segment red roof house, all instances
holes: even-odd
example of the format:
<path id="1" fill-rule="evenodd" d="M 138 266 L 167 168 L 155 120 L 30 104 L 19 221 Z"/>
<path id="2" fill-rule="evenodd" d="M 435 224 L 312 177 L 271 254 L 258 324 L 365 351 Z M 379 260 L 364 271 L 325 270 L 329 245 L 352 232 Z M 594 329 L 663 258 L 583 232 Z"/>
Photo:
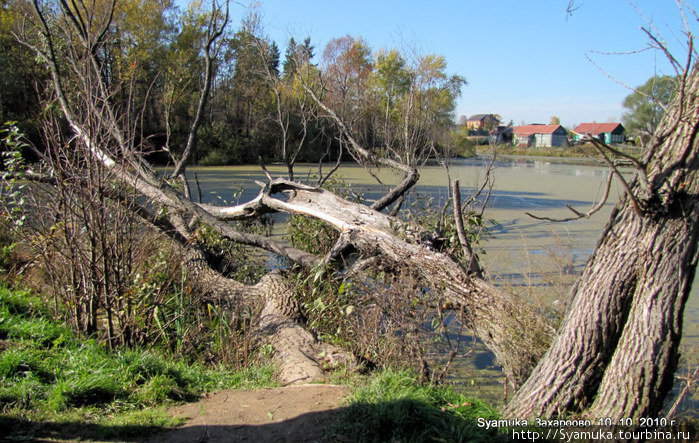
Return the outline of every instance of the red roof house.
<path id="1" fill-rule="evenodd" d="M 575 140 L 579 140 L 588 135 L 588 134 L 598 138 L 606 143 L 623 143 L 626 139 L 626 132 L 621 123 L 582 123 L 573 130 Z"/>
<path id="2" fill-rule="evenodd" d="M 529 147 L 533 146 L 542 147 L 565 146 L 567 137 L 567 132 L 561 125 L 552 125 L 532 124 L 530 125 L 518 126 L 514 128 L 514 141 L 516 145 Z"/>

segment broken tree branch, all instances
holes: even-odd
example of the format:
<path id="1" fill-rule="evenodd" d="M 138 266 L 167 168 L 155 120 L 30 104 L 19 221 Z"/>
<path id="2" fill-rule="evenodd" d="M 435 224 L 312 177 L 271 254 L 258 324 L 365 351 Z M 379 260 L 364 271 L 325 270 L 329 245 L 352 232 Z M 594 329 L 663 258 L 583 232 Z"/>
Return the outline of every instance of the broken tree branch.
<path id="1" fill-rule="evenodd" d="M 453 186 L 453 209 L 458 237 L 466 258 L 467 264 L 466 268 L 468 272 L 482 278 L 482 271 L 478 259 L 475 254 L 468 239 L 464 228 L 462 211 L 461 194 L 459 180 L 455 180 Z"/>

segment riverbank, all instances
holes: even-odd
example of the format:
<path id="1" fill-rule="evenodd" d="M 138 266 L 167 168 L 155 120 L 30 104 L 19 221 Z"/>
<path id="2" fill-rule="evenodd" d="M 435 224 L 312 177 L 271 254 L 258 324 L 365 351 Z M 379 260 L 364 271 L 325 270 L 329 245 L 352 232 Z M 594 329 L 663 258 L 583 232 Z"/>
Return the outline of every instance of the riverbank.
<path id="1" fill-rule="evenodd" d="M 478 155 L 488 156 L 494 153 L 499 156 L 517 156 L 538 157 L 559 158 L 588 159 L 604 163 L 598 152 L 591 143 L 586 143 L 580 145 L 557 147 L 524 147 L 508 144 L 493 146 L 485 145 L 477 147 L 476 151 Z M 622 152 L 638 157 L 642 152 L 640 147 L 628 145 L 614 146 Z"/>
<path id="2" fill-rule="evenodd" d="M 195 441 L 206 435 L 208 441 L 230 441 L 245 437 L 257 441 L 273 441 L 280 438 L 295 441 L 313 441 L 355 439 L 360 434 L 365 441 L 386 441 L 442 438 L 457 441 L 498 437 L 493 432 L 478 428 L 477 419 L 498 419 L 497 410 L 482 401 L 459 394 L 446 387 L 420 383 L 417 375 L 409 371 L 382 370 L 367 377 L 341 371 L 327 374 L 330 384 L 275 388 L 274 368 L 261 362 L 255 367 L 237 369 L 221 366 L 209 367 L 163 350 L 143 347 L 109 349 L 103 344 L 79 336 L 44 311 L 42 300 L 29 292 L 0 287 L 0 418 L 0 439 L 23 440 L 102 441 Z"/>

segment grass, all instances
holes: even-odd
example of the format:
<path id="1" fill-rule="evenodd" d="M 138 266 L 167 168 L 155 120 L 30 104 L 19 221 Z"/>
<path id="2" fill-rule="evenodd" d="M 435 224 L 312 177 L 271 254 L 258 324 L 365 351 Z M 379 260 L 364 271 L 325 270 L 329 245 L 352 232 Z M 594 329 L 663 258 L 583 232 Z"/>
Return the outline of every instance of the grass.
<path id="1" fill-rule="evenodd" d="M 348 405 L 339 415 L 337 423 L 331 430 L 333 434 L 352 438 L 352 441 L 373 442 L 395 441 L 408 442 L 437 441 L 499 441 L 500 436 L 477 426 L 477 418 L 492 419 L 499 418 L 497 410 L 480 400 L 466 397 L 443 386 L 421 385 L 416 374 L 408 370 L 398 371 L 388 369 L 372 376 L 363 384 L 355 388 L 348 401 Z"/>
<path id="2" fill-rule="evenodd" d="M 494 149 L 498 155 L 522 155 L 533 156 L 589 158 L 601 158 L 596 150 L 590 142 L 580 145 L 557 147 L 522 147 L 509 144 L 498 145 Z M 615 146 L 622 151 L 635 156 L 640 156 L 641 152 L 640 148 L 625 146 Z M 492 154 L 494 148 L 490 146 L 479 146 L 477 150 L 478 154 Z"/>
<path id="3" fill-rule="evenodd" d="M 128 434 L 151 431 L 162 426 L 179 424 L 167 415 L 164 407 L 175 402 L 195 399 L 205 392 L 234 388 L 251 388 L 274 385 L 274 368 L 266 366 L 233 371 L 223 367 L 209 368 L 197 363 L 191 363 L 156 350 L 137 349 L 112 351 L 96 341 L 75 336 L 68 328 L 49 318 L 41 302 L 29 292 L 0 287 L 0 412 L 4 415 L 0 421 L 0 436 L 32 433 L 37 426 L 50 427 L 61 426 L 63 433 L 69 424 L 80 428 L 82 438 L 86 429 L 92 429 L 98 438 L 112 437 L 116 434 Z"/>

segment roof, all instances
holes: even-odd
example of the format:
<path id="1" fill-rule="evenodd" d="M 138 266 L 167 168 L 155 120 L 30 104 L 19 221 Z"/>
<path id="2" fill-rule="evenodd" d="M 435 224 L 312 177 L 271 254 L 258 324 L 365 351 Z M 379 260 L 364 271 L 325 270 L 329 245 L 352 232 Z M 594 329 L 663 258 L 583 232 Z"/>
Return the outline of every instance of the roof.
<path id="1" fill-rule="evenodd" d="M 499 120 L 492 114 L 476 114 L 469 117 L 467 121 L 481 121 L 489 117 L 495 120 Z"/>
<path id="2" fill-rule="evenodd" d="M 583 134 L 587 134 L 598 135 L 604 133 L 613 132 L 622 125 L 619 123 L 582 123 L 574 129 L 574 133 Z M 622 128 L 623 131 L 623 125 Z"/>
<path id="3" fill-rule="evenodd" d="M 516 126 L 514 129 L 514 133 L 518 135 L 522 135 L 543 134 L 552 134 L 559 129 L 563 129 L 562 125 L 553 125 L 531 124 L 533 125 Z"/>

